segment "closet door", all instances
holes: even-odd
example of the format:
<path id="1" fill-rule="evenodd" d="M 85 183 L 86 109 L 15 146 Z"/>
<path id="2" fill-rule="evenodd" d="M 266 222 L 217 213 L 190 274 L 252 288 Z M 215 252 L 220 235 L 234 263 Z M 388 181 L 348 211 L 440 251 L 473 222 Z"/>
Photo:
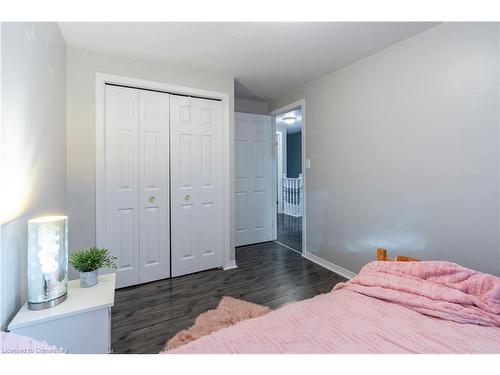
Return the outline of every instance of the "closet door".
<path id="1" fill-rule="evenodd" d="M 223 196 L 222 175 L 223 159 L 222 138 L 223 134 L 222 105 L 217 101 L 191 98 L 171 95 L 170 107 L 171 155 L 171 228 L 172 276 L 177 276 L 222 266 L 222 256 L 224 228 L 223 223 Z"/>
<path id="2" fill-rule="evenodd" d="M 139 214 L 140 282 L 143 283 L 170 277 L 170 266 L 169 181 L 169 94 L 139 90 L 139 204 L 140 210 Z"/>
<path id="3" fill-rule="evenodd" d="M 109 248 L 112 254 L 117 257 L 117 288 L 123 287 L 170 277 L 169 190 L 169 95 L 167 94 L 107 85 L 106 89 L 105 132 L 106 222 L 104 247 Z"/>
<path id="4" fill-rule="evenodd" d="M 103 246 L 107 247 L 113 255 L 117 257 L 117 287 L 139 284 L 140 280 L 139 235 L 138 230 L 139 224 L 138 199 L 139 195 L 138 162 L 138 149 L 139 141 L 138 128 L 139 90 L 113 86 L 106 86 L 105 99 L 106 106 L 105 113 L 105 151 L 106 203 L 105 240 Z"/>
<path id="5" fill-rule="evenodd" d="M 277 205 L 274 189 L 276 168 L 275 151 L 275 137 L 272 133 L 271 119 L 269 116 L 243 113 L 235 113 L 235 235 L 236 247 L 255 243 L 276 240 Z"/>

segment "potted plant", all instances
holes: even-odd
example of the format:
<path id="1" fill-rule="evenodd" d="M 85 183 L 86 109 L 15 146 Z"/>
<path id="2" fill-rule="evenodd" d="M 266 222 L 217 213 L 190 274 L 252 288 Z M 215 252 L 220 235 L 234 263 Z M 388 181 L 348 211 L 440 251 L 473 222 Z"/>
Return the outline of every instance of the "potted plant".
<path id="1" fill-rule="evenodd" d="M 101 249 L 96 247 L 92 247 L 84 250 L 76 250 L 70 255 L 69 262 L 76 270 L 80 272 L 80 286 L 83 288 L 91 287 L 98 283 L 98 269 L 106 267 L 112 269 L 116 269 L 115 260 L 118 258 L 111 256 L 108 249 Z"/>

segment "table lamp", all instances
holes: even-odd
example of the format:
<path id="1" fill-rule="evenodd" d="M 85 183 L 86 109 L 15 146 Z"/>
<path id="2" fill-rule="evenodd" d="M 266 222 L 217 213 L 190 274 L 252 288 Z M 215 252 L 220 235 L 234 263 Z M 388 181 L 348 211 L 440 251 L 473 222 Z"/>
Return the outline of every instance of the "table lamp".
<path id="1" fill-rule="evenodd" d="M 33 310 L 40 310 L 52 307 L 66 300 L 67 294 L 68 254 L 67 229 L 67 216 L 45 216 L 28 220 L 28 309 Z"/>

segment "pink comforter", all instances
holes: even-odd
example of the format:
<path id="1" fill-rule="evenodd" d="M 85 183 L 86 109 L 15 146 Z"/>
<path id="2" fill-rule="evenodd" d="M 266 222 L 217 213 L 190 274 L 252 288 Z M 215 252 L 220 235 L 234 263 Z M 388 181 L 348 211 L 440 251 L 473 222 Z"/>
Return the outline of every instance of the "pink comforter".
<path id="1" fill-rule="evenodd" d="M 333 292 L 288 305 L 262 317 L 242 322 L 204 337 L 167 353 L 500 353 L 499 309 L 500 305 L 500 278 L 470 270 L 448 262 L 415 262 L 407 263 L 385 262 L 373 262 L 364 267 L 360 274 L 348 282 L 337 285 Z"/>
<path id="2" fill-rule="evenodd" d="M 474 324 L 492 327 L 500 327 L 500 278 L 495 276 L 478 272 L 453 263 L 432 261 L 434 262 L 371 262 L 363 268 L 358 276 L 346 283 L 337 284 L 333 290 L 345 289 L 400 305 L 423 314 L 456 322 Z"/>

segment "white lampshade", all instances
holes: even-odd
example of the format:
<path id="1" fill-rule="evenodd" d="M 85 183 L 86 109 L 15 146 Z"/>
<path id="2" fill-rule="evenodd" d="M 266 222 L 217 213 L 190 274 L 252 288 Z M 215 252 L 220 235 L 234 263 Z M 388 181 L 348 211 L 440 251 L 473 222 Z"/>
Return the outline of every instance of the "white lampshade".
<path id="1" fill-rule="evenodd" d="M 28 220 L 28 308 L 34 310 L 44 309 L 58 304 L 66 299 L 67 287 L 68 261 L 67 228 L 67 216 L 47 216 Z"/>

